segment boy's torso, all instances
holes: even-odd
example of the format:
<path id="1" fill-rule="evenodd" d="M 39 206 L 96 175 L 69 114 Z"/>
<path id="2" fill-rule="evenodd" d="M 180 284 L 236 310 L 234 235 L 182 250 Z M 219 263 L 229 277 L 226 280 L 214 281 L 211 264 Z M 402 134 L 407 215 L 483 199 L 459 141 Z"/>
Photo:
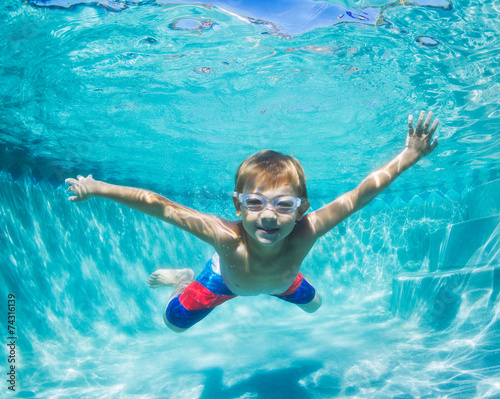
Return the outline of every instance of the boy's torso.
<path id="1" fill-rule="evenodd" d="M 240 222 L 235 222 L 232 228 L 238 232 L 239 240 L 228 245 L 223 245 L 216 249 L 220 260 L 220 270 L 223 280 L 231 291 L 237 295 L 280 294 L 286 291 L 297 277 L 303 260 L 315 242 L 307 238 L 303 228 L 297 227 L 286 238 L 281 250 L 275 255 L 271 257 L 263 257 L 250 252 L 247 243 L 248 238 Z"/>

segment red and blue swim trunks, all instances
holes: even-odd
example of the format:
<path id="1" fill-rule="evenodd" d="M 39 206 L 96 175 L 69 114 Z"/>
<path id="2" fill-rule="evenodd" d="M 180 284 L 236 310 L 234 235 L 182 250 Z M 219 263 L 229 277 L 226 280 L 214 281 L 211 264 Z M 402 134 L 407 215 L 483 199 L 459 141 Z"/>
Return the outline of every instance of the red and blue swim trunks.
<path id="1" fill-rule="evenodd" d="M 208 261 L 204 269 L 192 283 L 186 287 L 183 292 L 172 299 L 168 305 L 166 311 L 166 317 L 169 322 L 177 327 L 185 329 L 194 325 L 205 317 L 217 306 L 238 296 L 231 292 L 224 282 L 221 275 L 213 270 L 213 261 L 218 262 L 218 257 L 216 253 L 213 258 Z M 297 304 L 306 304 L 312 301 L 315 296 L 315 289 L 306 280 L 300 272 L 288 290 L 281 294 L 273 295 L 283 300 Z M 218 270 L 218 263 L 215 268 Z"/>

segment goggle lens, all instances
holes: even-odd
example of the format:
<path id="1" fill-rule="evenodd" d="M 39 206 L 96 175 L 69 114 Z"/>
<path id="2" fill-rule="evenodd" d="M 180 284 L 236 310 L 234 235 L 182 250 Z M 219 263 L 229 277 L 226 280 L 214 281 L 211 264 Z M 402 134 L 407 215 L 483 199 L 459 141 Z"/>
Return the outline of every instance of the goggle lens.
<path id="1" fill-rule="evenodd" d="M 271 200 L 256 194 L 240 194 L 240 200 L 243 206 L 250 211 L 262 211 L 270 202 L 273 207 L 278 213 L 290 213 L 294 212 L 301 203 L 301 199 L 294 197 L 287 197 L 289 196 L 274 198 L 276 199 Z"/>

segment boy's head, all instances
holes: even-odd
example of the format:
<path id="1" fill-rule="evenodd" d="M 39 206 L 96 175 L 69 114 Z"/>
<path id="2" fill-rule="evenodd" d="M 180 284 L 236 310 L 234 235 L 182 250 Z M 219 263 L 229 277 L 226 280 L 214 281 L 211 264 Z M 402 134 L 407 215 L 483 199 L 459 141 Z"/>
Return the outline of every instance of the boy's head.
<path id="1" fill-rule="evenodd" d="M 300 162 L 296 158 L 270 150 L 263 150 L 254 154 L 241 163 L 237 171 L 235 178 L 236 193 L 243 193 L 244 188 L 247 183 L 254 184 L 256 187 L 263 184 L 269 188 L 275 188 L 285 185 L 291 185 L 294 189 L 296 197 L 307 199 L 307 194 L 305 174 Z"/>
<path id="2" fill-rule="evenodd" d="M 242 217 L 242 224 L 248 235 L 265 246 L 272 246 L 290 234 L 294 228 L 296 221 L 300 221 L 309 207 L 309 202 L 307 198 L 306 181 L 304 171 L 298 160 L 293 157 L 269 150 L 263 150 L 247 158 L 239 167 L 235 177 L 236 195 L 233 199 L 236 209 L 236 214 Z"/>

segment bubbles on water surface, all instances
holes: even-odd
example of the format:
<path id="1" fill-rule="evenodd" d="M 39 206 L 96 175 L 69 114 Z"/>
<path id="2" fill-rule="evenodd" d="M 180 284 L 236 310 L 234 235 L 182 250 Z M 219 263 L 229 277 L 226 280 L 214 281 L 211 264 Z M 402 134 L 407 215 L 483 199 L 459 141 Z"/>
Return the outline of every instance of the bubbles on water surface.
<path id="1" fill-rule="evenodd" d="M 429 36 L 419 36 L 416 40 L 417 44 L 421 46 L 432 48 L 437 47 L 439 43 L 437 40 Z"/>
<path id="2" fill-rule="evenodd" d="M 175 30 L 206 30 L 216 25 L 212 22 L 208 21 L 207 22 L 195 19 L 189 18 L 183 18 L 175 21 L 170 24 L 168 28 Z"/>
<path id="3" fill-rule="evenodd" d="M 141 42 L 151 44 L 155 44 L 159 41 L 158 40 L 154 38 L 149 36 L 150 37 L 146 37 L 140 40 Z"/>

